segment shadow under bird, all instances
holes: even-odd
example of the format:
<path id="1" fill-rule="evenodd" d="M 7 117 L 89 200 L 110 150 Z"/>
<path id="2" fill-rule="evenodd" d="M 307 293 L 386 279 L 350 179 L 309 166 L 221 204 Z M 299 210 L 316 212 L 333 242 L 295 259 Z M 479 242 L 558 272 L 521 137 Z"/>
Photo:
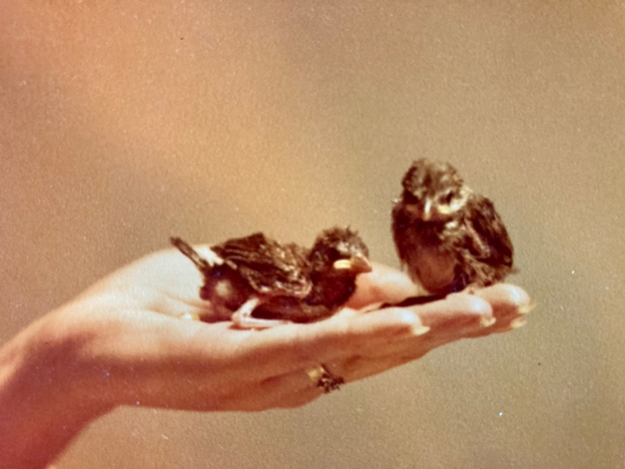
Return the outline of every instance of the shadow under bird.
<path id="1" fill-rule="evenodd" d="M 179 238 L 171 238 L 171 242 L 197 266 L 204 278 L 204 283 L 200 290 L 200 297 L 210 302 L 217 318 L 221 320 L 232 320 L 235 325 L 242 328 L 263 328 L 291 322 L 306 323 L 329 317 L 343 307 L 355 290 L 357 275 L 371 271 L 368 248 L 356 232 L 348 228 L 335 227 L 321 231 L 310 250 L 293 243 L 280 243 L 260 233 L 233 239 L 211 246 L 204 258 L 187 243 Z"/>
<path id="2" fill-rule="evenodd" d="M 448 294 L 470 288 L 484 287 L 501 281 L 515 271 L 513 264 L 513 246 L 507 231 L 491 200 L 467 187 L 458 172 L 451 164 L 425 159 L 420 159 L 413 162 L 403 178 L 401 196 L 395 200 L 392 212 L 392 232 L 399 257 L 413 281 L 423 286 L 432 295 L 406 299 L 401 305 L 416 304 L 443 298 Z"/>

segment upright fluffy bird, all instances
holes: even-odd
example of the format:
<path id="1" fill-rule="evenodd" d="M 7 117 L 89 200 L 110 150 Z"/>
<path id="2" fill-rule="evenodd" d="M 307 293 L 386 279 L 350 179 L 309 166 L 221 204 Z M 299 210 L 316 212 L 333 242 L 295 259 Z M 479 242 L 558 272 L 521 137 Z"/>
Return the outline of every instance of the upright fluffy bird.
<path id="1" fill-rule="evenodd" d="M 503 280 L 509 274 L 513 272 L 513 247 L 507 231 L 491 200 L 467 187 L 455 168 L 447 163 L 424 159 L 414 161 L 402 180 L 403 192 L 394 203 L 392 214 L 392 232 L 399 257 L 412 279 L 419 283 L 433 295 L 442 295 L 463 290 L 467 287 L 484 287 Z"/>
<path id="2" fill-rule="evenodd" d="M 368 248 L 357 233 L 347 228 L 336 227 L 322 231 L 311 249 L 306 249 L 295 244 L 282 244 L 260 233 L 255 233 L 246 237 L 231 239 L 223 243 L 211 246 L 208 260 L 203 258 L 190 245 L 178 238 L 171 238 L 172 244 L 193 261 L 204 277 L 204 284 L 200 290 L 200 297 L 210 302 L 216 316 L 221 319 L 231 319 L 237 326 L 245 328 L 268 327 L 287 322 L 305 323 L 331 316 L 345 304 L 355 290 L 357 276 L 372 269 L 368 259 Z"/>

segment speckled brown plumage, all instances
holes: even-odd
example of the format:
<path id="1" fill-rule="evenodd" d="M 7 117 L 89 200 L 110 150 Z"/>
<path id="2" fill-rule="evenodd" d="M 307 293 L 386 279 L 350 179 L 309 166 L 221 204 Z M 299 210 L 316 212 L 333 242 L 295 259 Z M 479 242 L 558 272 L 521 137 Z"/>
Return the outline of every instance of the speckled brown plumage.
<path id="1" fill-rule="evenodd" d="M 204 283 L 200 290 L 200 297 L 210 302 L 216 316 L 221 319 L 232 319 L 239 327 L 267 327 L 284 322 L 312 322 L 332 315 L 346 303 L 355 289 L 356 276 L 371 269 L 368 259 L 368 249 L 357 233 L 347 228 L 332 228 L 323 231 L 317 238 L 311 250 L 294 244 L 281 244 L 259 232 L 243 238 L 232 239 L 210 247 L 210 260 L 203 258 L 190 246 L 179 238 L 172 238 L 172 243 L 195 263 L 204 276 Z"/>
<path id="2" fill-rule="evenodd" d="M 399 257 L 412 279 L 434 295 L 441 295 L 462 290 L 469 286 L 482 287 L 504 280 L 513 270 L 513 247 L 507 231 L 491 200 L 467 187 L 455 168 L 447 163 L 421 159 L 413 162 L 402 181 L 403 190 L 400 198 L 395 201 L 392 213 L 392 232 Z"/>

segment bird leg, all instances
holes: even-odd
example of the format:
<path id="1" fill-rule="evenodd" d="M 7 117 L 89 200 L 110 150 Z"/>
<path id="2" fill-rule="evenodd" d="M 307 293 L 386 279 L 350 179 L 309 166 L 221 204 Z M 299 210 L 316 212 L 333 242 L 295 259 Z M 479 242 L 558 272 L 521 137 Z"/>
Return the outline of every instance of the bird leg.
<path id="1" fill-rule="evenodd" d="M 260 300 L 257 296 L 252 296 L 232 314 L 231 319 L 236 326 L 243 329 L 260 328 L 267 328 L 291 323 L 291 321 L 274 319 L 266 319 L 254 318 L 252 315 L 255 309 L 260 304 Z"/>

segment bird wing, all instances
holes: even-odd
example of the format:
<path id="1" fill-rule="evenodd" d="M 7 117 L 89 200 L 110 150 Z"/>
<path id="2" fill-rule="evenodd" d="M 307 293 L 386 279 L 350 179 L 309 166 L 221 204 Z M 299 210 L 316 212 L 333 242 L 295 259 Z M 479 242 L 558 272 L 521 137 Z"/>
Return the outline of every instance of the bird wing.
<path id="1" fill-rule="evenodd" d="M 394 241 L 402 266 L 406 265 L 408 262 L 411 251 L 412 253 L 417 247 L 415 241 L 410 235 L 410 231 L 411 221 L 409 215 L 407 214 L 401 201 L 397 201 L 394 206 L 392 212 L 392 232 Z"/>
<path id="2" fill-rule="evenodd" d="M 469 212 L 466 218 L 467 226 L 468 230 L 473 230 L 477 236 L 470 236 L 472 242 L 467 245 L 472 254 L 479 260 L 487 264 L 507 266 L 511 268 L 513 264 L 513 246 L 508 233 L 501 218 L 495 209 L 493 202 L 486 197 L 475 194 L 470 202 Z"/>
<path id="3" fill-rule="evenodd" d="M 267 237 L 261 232 L 244 237 L 232 239 L 210 248 L 215 252 L 228 264 L 235 267 L 240 274 L 256 291 L 271 296 L 284 295 L 302 298 L 309 293 L 312 285 L 308 275 L 306 257 L 306 250 L 294 244 L 281 244 Z"/>

